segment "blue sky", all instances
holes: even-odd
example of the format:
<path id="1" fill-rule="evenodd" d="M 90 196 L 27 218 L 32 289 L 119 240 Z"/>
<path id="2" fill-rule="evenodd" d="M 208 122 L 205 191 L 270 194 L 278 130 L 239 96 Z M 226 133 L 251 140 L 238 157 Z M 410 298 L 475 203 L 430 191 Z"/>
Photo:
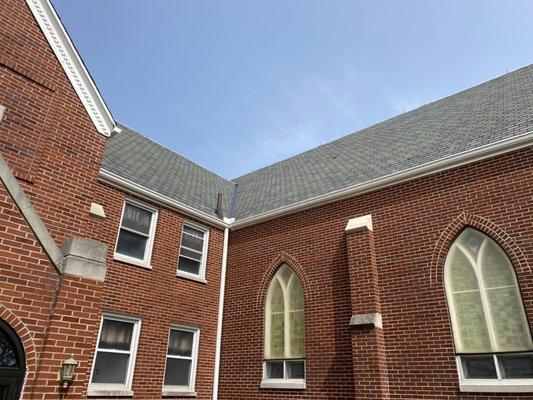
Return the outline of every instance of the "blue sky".
<path id="1" fill-rule="evenodd" d="M 224 177 L 233 178 L 316 146 L 533 62 L 533 1 L 465 0 L 446 1 L 242 0 L 211 1 L 199 0 L 52 0 L 116 119 Z"/>

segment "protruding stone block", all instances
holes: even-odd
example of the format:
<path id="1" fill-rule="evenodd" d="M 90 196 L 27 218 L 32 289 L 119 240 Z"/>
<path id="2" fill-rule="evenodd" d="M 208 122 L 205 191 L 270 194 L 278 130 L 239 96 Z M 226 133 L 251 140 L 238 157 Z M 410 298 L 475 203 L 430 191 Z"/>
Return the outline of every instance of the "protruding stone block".
<path id="1" fill-rule="evenodd" d="M 364 230 L 374 231 L 373 230 L 372 223 L 372 219 L 371 214 L 355 218 L 349 220 L 347 225 L 345 229 L 345 233 L 349 233 L 358 232 Z"/>
<path id="2" fill-rule="evenodd" d="M 382 318 L 380 313 L 370 313 L 367 314 L 352 315 L 350 322 L 350 326 L 372 326 L 376 328 L 382 328 Z"/>
<path id="3" fill-rule="evenodd" d="M 64 256 L 63 265 L 63 273 L 82 277 L 99 281 L 105 281 L 107 265 L 106 267 L 107 245 L 97 241 L 85 238 L 73 237 L 66 240 L 60 248 Z"/>

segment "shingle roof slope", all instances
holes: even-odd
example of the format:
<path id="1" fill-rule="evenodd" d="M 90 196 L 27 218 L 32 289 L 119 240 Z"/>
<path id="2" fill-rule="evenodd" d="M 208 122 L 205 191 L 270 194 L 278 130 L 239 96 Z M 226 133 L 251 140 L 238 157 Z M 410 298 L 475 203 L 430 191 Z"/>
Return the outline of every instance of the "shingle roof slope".
<path id="1" fill-rule="evenodd" d="M 217 193 L 223 193 L 224 215 L 234 216 L 238 220 L 287 206 L 338 190 L 382 178 L 417 166 L 525 133 L 533 131 L 533 63 L 508 74 L 442 99 L 285 160 L 237 178 L 233 182 L 224 179 L 126 127 L 122 125 L 122 132 L 108 139 L 102 168 L 119 176 L 214 217 Z M 234 207 L 230 207 L 233 198 Z"/>
<path id="2" fill-rule="evenodd" d="M 482 84 L 442 99 L 285 160 L 240 177 L 234 180 L 239 186 L 235 218 L 241 219 L 286 206 L 334 191 L 371 181 L 433 161 L 528 132 L 533 130 L 533 64 L 527 66 Z"/>
<path id="3" fill-rule="evenodd" d="M 174 200 L 214 217 L 218 192 L 223 194 L 223 211 L 226 216 L 234 189 L 234 184 L 164 147 L 144 136 L 122 125 L 121 132 L 108 139 L 102 164 L 103 169 Z"/>

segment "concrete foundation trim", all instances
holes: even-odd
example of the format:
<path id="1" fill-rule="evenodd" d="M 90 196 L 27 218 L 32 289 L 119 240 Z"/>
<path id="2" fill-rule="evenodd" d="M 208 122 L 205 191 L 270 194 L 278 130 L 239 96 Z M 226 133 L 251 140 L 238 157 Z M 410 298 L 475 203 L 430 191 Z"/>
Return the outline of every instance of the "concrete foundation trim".
<path id="1" fill-rule="evenodd" d="M 382 323 L 382 317 L 380 313 L 371 313 L 367 314 L 352 315 L 349 326 L 371 326 L 382 329 L 383 328 Z"/>
<path id="2" fill-rule="evenodd" d="M 18 182 L 2 155 L 0 155 L 0 178 L 6 189 L 17 206 L 20 210 L 23 216 L 39 241 L 58 272 L 62 273 L 62 267 L 63 255 L 59 248 L 56 244 L 43 222 L 37 213 Z"/>
<path id="3" fill-rule="evenodd" d="M 352 233 L 361 231 L 366 230 L 373 231 L 372 218 L 370 214 L 363 216 L 354 218 L 349 220 L 347 225 L 345 229 L 345 233 Z"/>
<path id="4" fill-rule="evenodd" d="M 68 238 L 62 245 L 61 250 L 64 256 L 63 267 L 63 273 L 99 281 L 105 281 L 107 267 L 106 263 L 107 249 L 107 245 L 97 241 L 85 238 L 77 237 Z"/>

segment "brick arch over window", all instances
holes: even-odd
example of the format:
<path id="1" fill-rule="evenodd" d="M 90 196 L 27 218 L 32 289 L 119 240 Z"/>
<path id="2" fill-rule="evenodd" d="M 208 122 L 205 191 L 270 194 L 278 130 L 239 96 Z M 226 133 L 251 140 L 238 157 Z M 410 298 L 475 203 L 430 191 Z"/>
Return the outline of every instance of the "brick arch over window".
<path id="1" fill-rule="evenodd" d="M 295 257 L 283 251 L 272 261 L 263 276 L 258 293 L 256 301 L 256 306 L 261 309 L 263 309 L 265 302 L 269 286 L 274 276 L 281 265 L 286 264 L 294 271 L 299 280 L 301 287 L 304 300 L 304 304 L 309 299 L 310 287 L 308 279 L 304 269 Z"/>
<path id="2" fill-rule="evenodd" d="M 467 227 L 471 227 L 480 231 L 493 239 L 505 252 L 509 258 L 518 277 L 523 272 L 531 272 L 526 256 L 520 249 L 512 237 L 496 224 L 485 218 L 463 212 L 456 217 L 443 231 L 437 241 L 432 255 L 430 276 L 431 284 L 436 285 L 442 284 L 446 257 L 451 246 L 459 234 Z"/>
<path id="3" fill-rule="evenodd" d="M 12 312 L 2 304 L 0 302 L 0 318 L 6 322 L 18 336 L 24 349 L 26 372 L 23 385 L 23 388 L 27 388 L 32 386 L 36 376 L 37 354 L 31 333 L 23 322 Z"/>

